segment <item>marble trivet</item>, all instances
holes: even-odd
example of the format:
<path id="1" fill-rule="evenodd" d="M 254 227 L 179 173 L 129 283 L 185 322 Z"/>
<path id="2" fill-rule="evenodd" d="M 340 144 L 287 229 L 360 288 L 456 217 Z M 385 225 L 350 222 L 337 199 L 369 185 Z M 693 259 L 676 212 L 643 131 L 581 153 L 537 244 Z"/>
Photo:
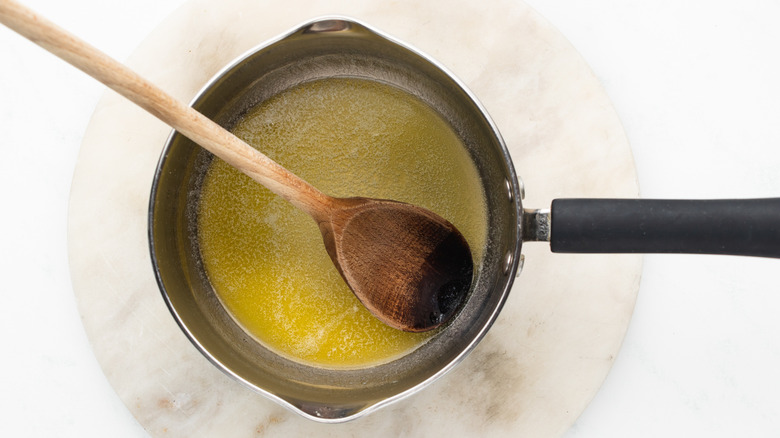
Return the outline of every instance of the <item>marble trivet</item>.
<path id="1" fill-rule="evenodd" d="M 207 437 L 287 436 L 458 437 L 483 436 L 559 436 L 569 428 L 596 393 L 616 357 L 631 317 L 638 289 L 642 263 L 640 256 L 560 255 L 550 253 L 548 244 L 524 244 L 525 265 L 499 318 L 483 342 L 457 368 L 421 392 L 354 422 L 326 426 L 303 418 L 253 392 L 219 372 L 191 345 L 169 314 L 154 279 L 148 249 L 146 224 L 150 187 L 159 153 L 171 129 L 110 91 L 99 104 L 85 134 L 73 182 L 69 214 L 69 254 L 73 284 L 85 329 L 108 380 L 140 424 L 153 436 Z M 181 99 L 188 102 L 213 74 L 243 52 L 308 20 L 325 15 L 344 15 L 356 18 L 433 56 L 467 84 L 494 118 L 507 143 L 518 172 L 526 184 L 525 207 L 546 208 L 555 197 L 637 197 L 638 189 L 632 155 L 625 134 L 606 94 L 588 66 L 563 36 L 524 3 L 514 0 L 346 1 L 284 0 L 193 0 L 178 10 L 142 43 L 127 64 Z"/>

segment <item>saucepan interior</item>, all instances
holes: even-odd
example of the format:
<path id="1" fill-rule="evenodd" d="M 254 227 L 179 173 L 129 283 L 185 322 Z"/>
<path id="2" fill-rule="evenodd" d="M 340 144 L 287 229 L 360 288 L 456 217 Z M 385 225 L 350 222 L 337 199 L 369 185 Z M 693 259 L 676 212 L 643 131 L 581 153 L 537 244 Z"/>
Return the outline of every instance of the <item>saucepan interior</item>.
<path id="1" fill-rule="evenodd" d="M 327 77 L 358 77 L 386 83 L 417 96 L 441 114 L 461 137 L 478 169 L 484 189 L 488 214 L 488 245 L 481 260 L 476 260 L 476 283 L 464 308 L 447 327 L 412 353 L 388 363 L 361 369 L 335 370 L 306 365 L 278 356 L 246 333 L 223 308 L 207 278 L 199 254 L 195 219 L 203 175 L 214 157 L 176 132 L 167 141 L 156 172 L 150 204 L 149 231 L 153 264 L 163 296 L 180 327 L 196 347 L 218 368 L 255 390 L 311 418 L 334 423 L 354 418 L 420 389 L 454 366 L 478 343 L 496 317 L 514 280 L 521 244 L 519 224 L 521 211 L 519 186 L 507 150 L 491 120 L 467 90 L 440 66 L 420 53 L 357 22 L 342 17 L 311 21 L 286 35 L 246 54 L 218 74 L 193 101 L 193 107 L 229 129 L 253 105 L 298 84 Z"/>

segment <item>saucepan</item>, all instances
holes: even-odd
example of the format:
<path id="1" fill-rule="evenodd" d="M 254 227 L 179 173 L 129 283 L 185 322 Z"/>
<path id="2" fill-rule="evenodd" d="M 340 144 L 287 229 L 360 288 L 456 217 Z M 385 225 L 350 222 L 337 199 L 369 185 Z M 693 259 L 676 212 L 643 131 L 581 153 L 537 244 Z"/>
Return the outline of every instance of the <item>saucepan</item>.
<path id="1" fill-rule="evenodd" d="M 195 218 L 203 176 L 213 157 L 180 134 L 173 133 L 164 148 L 153 183 L 149 214 L 149 237 L 154 270 L 164 298 L 178 324 L 197 349 L 218 368 L 250 388 L 313 420 L 338 423 L 365 415 L 424 388 L 458 364 L 479 343 L 497 317 L 522 266 L 523 241 L 549 241 L 553 252 L 671 252 L 704 253 L 780 257 L 780 199 L 701 201 L 558 199 L 547 209 L 523 209 L 524 190 L 499 131 L 475 96 L 456 78 L 430 57 L 360 22 L 344 17 L 329 17 L 308 22 L 240 57 L 215 76 L 191 103 L 198 110 L 229 129 L 250 107 L 300 83 L 328 77 L 357 77 L 385 83 L 416 96 L 441 115 L 457 133 L 479 172 L 487 209 L 487 243 L 475 265 L 474 283 L 467 300 L 453 320 L 418 349 L 389 363 L 354 369 L 332 369 L 305 364 L 280 356 L 249 336 L 224 308 L 205 274 L 198 247 Z"/>

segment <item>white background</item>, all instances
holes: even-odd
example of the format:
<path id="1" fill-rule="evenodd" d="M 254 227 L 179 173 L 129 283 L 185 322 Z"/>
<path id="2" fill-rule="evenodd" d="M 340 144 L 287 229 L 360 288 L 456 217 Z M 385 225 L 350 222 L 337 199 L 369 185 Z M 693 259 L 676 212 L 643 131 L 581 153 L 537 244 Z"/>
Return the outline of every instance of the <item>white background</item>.
<path id="1" fill-rule="evenodd" d="M 780 3 L 773 0 L 720 1 L 639 0 L 529 0 L 530 4 L 563 33 L 589 63 L 610 96 L 625 127 L 635 156 L 643 198 L 780 197 Z M 137 437 L 147 436 L 109 386 L 93 355 L 80 322 L 70 282 L 66 249 L 67 206 L 70 182 L 81 139 L 103 87 L 0 25 L 0 299 L 0 417 L 0 436 Z M 624 345 L 600 393 L 569 432 L 567 437 L 776 436 L 780 431 L 780 288 L 780 260 L 707 256 L 646 256 L 639 298 Z M 120 60 L 127 58 L 142 39 L 185 0 L 26 0 L 26 4 Z"/>

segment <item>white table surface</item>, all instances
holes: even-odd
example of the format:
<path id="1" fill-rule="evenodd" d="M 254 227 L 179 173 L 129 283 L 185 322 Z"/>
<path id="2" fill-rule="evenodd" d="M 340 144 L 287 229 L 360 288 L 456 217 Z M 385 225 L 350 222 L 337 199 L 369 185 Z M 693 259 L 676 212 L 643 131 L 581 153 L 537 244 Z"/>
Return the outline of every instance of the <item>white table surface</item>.
<path id="1" fill-rule="evenodd" d="M 774 1 L 644 2 L 632 0 L 527 0 L 572 42 L 602 81 L 624 123 L 636 160 L 642 197 L 650 198 L 780 197 L 780 78 L 780 4 Z M 4 358 L 0 375 L 0 436 L 90 436 L 141 437 L 146 435 L 111 389 L 95 360 L 80 321 L 70 283 L 66 247 L 66 221 L 70 181 L 84 130 L 104 87 L 7 30 L 0 27 L 0 144 L 5 157 L 0 162 L 0 199 L 3 205 L 0 263 L 4 304 L 0 324 Z M 780 380 L 775 373 L 780 365 L 780 286 L 776 279 L 780 261 L 732 257 L 647 255 L 635 314 L 621 352 L 600 393 L 566 436 L 572 437 L 739 436 L 773 436 L 780 430 Z M 117 58 L 124 59 L 169 14 L 186 0 L 74 1 L 29 0 L 25 3 Z"/>

